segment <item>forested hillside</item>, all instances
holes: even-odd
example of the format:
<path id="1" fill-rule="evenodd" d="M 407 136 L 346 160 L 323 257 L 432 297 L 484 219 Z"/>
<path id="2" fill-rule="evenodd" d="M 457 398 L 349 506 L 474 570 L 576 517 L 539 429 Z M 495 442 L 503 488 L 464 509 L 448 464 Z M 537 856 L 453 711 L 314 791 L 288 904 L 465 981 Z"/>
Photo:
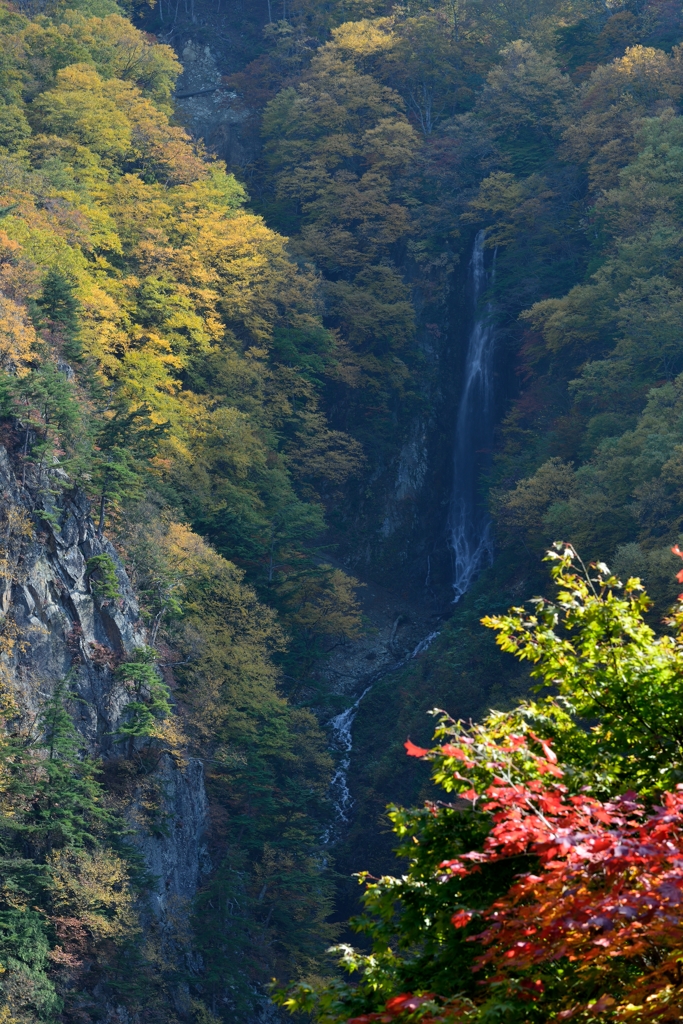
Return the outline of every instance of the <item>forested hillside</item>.
<path id="1" fill-rule="evenodd" d="M 683 11 L 674 0 L 478 0 L 394 5 L 355 0 L 117 4 L 112 0 L 20 0 L 0 4 L 0 438 L 4 450 L 0 626 L 1 756 L 0 1022 L 263 1022 L 281 1011 L 264 1003 L 267 985 L 332 976 L 326 952 L 354 904 L 353 870 L 395 871 L 384 806 L 433 794 L 426 772 L 402 749 L 406 736 L 428 743 L 431 707 L 478 719 L 528 693 L 529 669 L 500 652 L 479 619 L 549 591 L 540 557 L 559 538 L 621 575 L 642 577 L 655 603 L 625 610 L 614 626 L 638 634 L 637 661 L 661 656 L 642 630 L 656 629 L 677 595 L 673 546 L 683 534 Z M 470 332 L 484 308 L 495 327 L 495 440 L 480 459 L 479 502 L 492 516 L 495 555 L 464 599 L 453 605 L 450 523 L 456 419 Z M 554 741 L 565 763 L 605 801 L 634 784 L 651 804 L 657 785 L 675 785 L 669 746 L 643 776 L 624 768 L 606 725 L 608 753 L 581 748 L 582 729 L 534 709 L 534 742 L 549 765 Z M 208 821 L 187 844 L 197 865 L 197 897 L 154 916 L 161 883 L 147 851 L 184 827 L 167 794 L 197 766 L 196 802 L 208 798 Z M 375 988 L 363 961 L 361 996 L 297 996 L 334 1021 L 377 1012 L 398 992 L 455 997 L 454 986 L 410 959 L 407 967 L 387 961 Z M 329 789 L 336 763 L 324 727 L 371 685 L 358 709 L 349 774 L 354 814 L 341 833 Z M 373 675 L 372 637 L 382 632 L 358 583 L 385 587 L 392 631 Z M 389 883 L 369 898 L 385 925 L 364 927 L 382 955 L 395 936 Z M 473 961 L 418 926 L 409 937 L 458 974 Z M 87 667 L 114 712 L 88 727 L 89 699 L 80 681 Z M 470 264 L 475 237 L 483 238 L 487 289 L 473 309 Z M 438 638 L 414 660 L 399 633 L 406 621 Z M 211 75 L 186 87 L 179 55 L 201 53 Z M 194 96 L 212 97 L 206 139 L 191 133 Z M 44 637 L 58 634 L 66 655 L 47 670 L 38 653 Z M 592 723 L 602 714 L 569 689 L 575 721 Z M 75 598 L 62 581 L 75 559 L 84 562 Z M 476 816 L 465 838 L 482 856 L 483 820 Z M 43 552 L 58 568 L 48 587 L 36 569 Z M 348 663 L 348 685 L 335 686 L 329 659 Z M 613 775 L 596 781 L 585 766 L 598 755 Z M 490 898 L 504 895 L 507 876 L 494 867 Z M 49 591 L 71 622 L 45 612 Z M 450 1015 L 475 1013 L 470 990 Z M 434 1018 L 440 1003 L 406 1007 Z M 496 718 L 481 743 L 499 742 Z M 84 636 L 85 606 L 98 628 Z"/>
<path id="2" fill-rule="evenodd" d="M 245 189 L 168 118 L 179 64 L 171 50 L 136 30 L 113 5 L 91 10 L 50 10 L 30 18 L 10 6 L 2 10 L 2 393 L 3 439 L 30 506 L 22 518 L 6 496 L 3 527 L 7 539 L 6 582 L 21 584 L 23 552 L 41 526 L 40 496 L 81 487 L 93 501 L 98 533 L 114 537 L 142 602 L 149 642 L 118 675 L 131 681 L 128 715 L 116 738 L 117 772 L 145 773 L 144 761 L 163 749 L 201 753 L 214 817 L 210 842 L 213 873 L 197 910 L 202 922 L 194 947 L 204 959 L 203 994 L 208 1006 L 229 994 L 230 1014 L 251 1004 L 251 988 L 272 974 L 308 971 L 329 933 L 330 883 L 321 876 L 319 843 L 329 812 L 325 799 L 331 764 L 318 723 L 305 706 L 286 702 L 283 672 L 300 692 L 327 646 L 360 629 L 351 579 L 325 563 L 311 546 L 324 527 L 321 491 L 333 493 L 363 462 L 359 443 L 329 426 L 321 406 L 322 383 L 340 364 L 334 336 L 321 325 L 313 269 L 292 261 L 283 238 L 245 208 Z M 45 731 L 21 716 L 10 693 L 4 715 L 10 731 L 2 757 L 5 774 L 3 956 L 10 1019 L 99 1019 L 92 986 L 113 985 L 106 996 L 153 1019 L 172 1019 L 168 993 L 161 994 L 134 915 L 99 931 L 88 915 L 93 900 L 106 918 L 115 912 L 117 891 L 130 905 L 136 870 L 134 857 L 119 879 L 78 870 L 79 858 L 98 858 L 110 832 L 126 835 L 115 793 L 104 797 L 94 763 L 87 776 L 88 800 L 73 811 L 78 823 L 54 836 L 41 800 Z M 114 562 L 104 553 L 87 562 L 91 592 L 106 603 L 119 599 Z M 2 656 L 11 667 L 19 646 L 29 644 L 4 607 Z M 80 921 L 81 941 L 58 941 L 63 918 Z M 76 756 L 77 744 L 63 722 L 64 764 Z M 141 956 L 148 982 L 125 976 Z M 98 963 L 97 977 L 87 977 L 82 963 Z M 34 905 L 32 942 L 23 936 Z M 100 657 L 115 664 L 121 655 L 102 649 Z M 68 708 L 69 678 L 58 685 Z"/>

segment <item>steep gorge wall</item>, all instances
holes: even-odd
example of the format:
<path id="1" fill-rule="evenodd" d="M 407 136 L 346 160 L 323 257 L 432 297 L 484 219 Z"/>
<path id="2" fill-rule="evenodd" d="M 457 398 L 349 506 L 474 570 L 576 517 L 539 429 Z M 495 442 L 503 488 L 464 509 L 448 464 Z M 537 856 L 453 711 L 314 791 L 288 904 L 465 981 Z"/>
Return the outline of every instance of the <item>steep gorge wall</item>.
<path id="1" fill-rule="evenodd" d="M 41 707 L 60 681 L 67 677 L 74 721 L 91 754 L 103 758 L 105 779 L 116 781 L 125 748 L 117 731 L 132 696 L 114 669 L 148 639 L 131 584 L 113 544 L 97 535 L 85 494 L 71 488 L 66 474 L 57 467 L 41 473 L 28 466 L 23 485 L 17 478 L 7 449 L 0 447 L 0 526 L 5 563 L 0 602 L 0 680 L 13 694 L 22 713 L 24 729 L 33 730 Z M 200 880 L 210 867 L 202 839 L 208 810 L 201 762 L 194 758 L 182 759 L 163 751 L 125 786 L 124 813 L 133 831 L 130 837 L 144 864 L 151 887 L 144 895 L 141 920 L 167 958 L 182 962 L 184 970 L 196 968 L 188 936 L 190 906 Z M 116 566 L 119 599 L 97 597 L 89 578 L 88 559 L 106 554 Z M 154 819 L 165 827 L 151 827 L 146 800 L 151 790 L 156 800 Z M 188 998 L 183 985 L 174 994 L 180 1014 Z M 112 1006 L 109 1010 L 111 1021 L 128 1020 Z"/>
<path id="2" fill-rule="evenodd" d="M 78 726 L 94 754 L 111 753 L 115 749 L 114 732 L 129 698 L 124 686 L 115 680 L 113 669 L 115 662 L 145 642 L 145 633 L 134 594 L 116 552 L 106 539 L 98 539 L 83 492 L 69 492 L 67 475 L 57 468 L 39 476 L 29 469 L 25 487 L 19 486 L 5 448 L 0 449 L 0 483 L 3 495 L 2 511 L 5 522 L 5 540 L 12 571 L 5 579 L 1 605 L 6 616 L 11 608 L 19 639 L 13 646 L 8 665 L 14 688 L 26 713 L 36 713 L 44 694 L 52 691 L 55 681 L 72 673 L 72 684 L 82 701 Z M 120 597 L 118 601 L 96 599 L 88 582 L 87 560 L 100 554 L 109 554 L 116 566 Z"/>

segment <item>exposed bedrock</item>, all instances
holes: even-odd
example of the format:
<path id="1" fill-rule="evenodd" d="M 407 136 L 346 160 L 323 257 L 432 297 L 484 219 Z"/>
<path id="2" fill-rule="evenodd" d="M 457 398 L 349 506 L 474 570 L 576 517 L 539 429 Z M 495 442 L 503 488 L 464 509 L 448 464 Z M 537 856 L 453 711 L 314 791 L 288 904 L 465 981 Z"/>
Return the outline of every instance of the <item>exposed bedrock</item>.
<path id="1" fill-rule="evenodd" d="M 124 683 L 116 678 L 115 667 L 148 639 L 133 589 L 116 550 L 106 538 L 98 538 L 85 493 L 70 487 L 67 475 L 57 467 L 41 475 L 28 471 L 24 486 L 18 481 L 6 449 L 0 446 L 0 533 L 4 568 L 0 565 L 0 680 L 13 691 L 29 727 L 36 721 L 42 703 L 53 691 L 57 682 L 68 675 L 75 723 L 91 751 L 111 766 L 124 751 L 116 729 L 131 697 Z M 180 763 L 169 754 L 161 754 L 145 784 L 153 783 L 158 799 L 157 818 L 164 819 L 164 829 L 150 830 L 139 812 L 140 792 L 134 792 L 128 814 L 136 830 L 134 839 L 156 888 L 150 895 L 150 910 L 159 926 L 170 934 L 175 930 L 178 907 L 186 911 L 207 866 L 202 840 L 207 810 L 202 763 L 194 758 Z M 88 559 L 107 554 L 115 565 L 119 594 L 117 599 L 97 597 L 88 572 Z"/>

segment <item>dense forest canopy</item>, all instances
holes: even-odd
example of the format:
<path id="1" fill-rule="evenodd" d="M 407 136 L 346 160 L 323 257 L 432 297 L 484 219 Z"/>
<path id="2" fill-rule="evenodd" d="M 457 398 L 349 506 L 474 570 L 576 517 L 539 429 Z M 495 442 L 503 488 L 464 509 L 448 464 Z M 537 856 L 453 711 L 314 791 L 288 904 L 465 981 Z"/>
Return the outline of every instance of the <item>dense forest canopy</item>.
<path id="1" fill-rule="evenodd" d="M 71 484 L 86 488 L 103 529 L 116 533 L 148 615 L 151 642 L 166 649 L 188 703 L 185 727 L 216 769 L 208 773 L 221 811 L 219 864 L 205 901 L 235 899 L 244 909 L 225 949 L 204 926 L 202 940 L 221 963 L 207 968 L 221 992 L 232 983 L 234 1005 L 241 1005 L 251 982 L 274 970 L 307 969 L 329 910 L 329 883 L 320 878 L 318 843 L 328 812 L 324 799 L 330 763 L 317 722 L 306 708 L 290 706 L 277 686 L 283 653 L 301 648 L 299 688 L 307 683 L 307 667 L 341 636 L 354 636 L 360 625 L 351 579 L 319 558 L 310 543 L 324 528 L 320 489 L 337 488 L 363 461 L 359 443 L 329 426 L 321 406 L 322 382 L 336 365 L 334 337 L 320 323 L 312 268 L 294 263 L 282 238 L 246 209 L 244 189 L 170 120 L 170 98 L 180 67 L 172 51 L 140 32 L 111 4 L 111 10 L 49 12 L 30 19 L 13 8 L 3 8 L 2 291 L 3 435 L 24 481 L 58 459 Z M 4 757 L 9 775 L 7 814 L 16 821 L 2 839 L 11 868 L 6 907 L 10 965 L 36 979 L 10 1003 L 22 1020 L 75 1011 L 44 974 L 58 907 L 48 869 L 53 845 L 34 842 L 21 816 L 40 803 L 10 741 Z M 180 749 L 189 740 L 172 725 L 171 705 L 148 657 L 139 657 L 135 667 L 121 670 L 139 696 L 127 730 L 130 753 L 142 743 Z M 29 955 L 9 937 L 36 901 L 48 926 L 35 919 L 46 951 Z M 57 842 L 64 871 L 72 858 L 98 856 L 107 830 Z M 133 920 L 116 948 L 89 950 L 120 984 L 126 961 L 115 965 L 137 934 Z M 146 997 L 129 984 L 131 1000 L 143 998 L 149 1013 L 166 1013 L 149 959 Z M 104 563 L 91 566 L 94 592 L 115 600 L 116 578 Z M 39 888 L 16 880 L 28 858 L 42 865 Z M 43 756 L 29 735 L 30 765 Z M 246 959 L 252 968 L 244 975 L 235 966 Z M 7 521 L 8 533 L 19 534 L 21 525 Z M 5 643 L 14 642 L 6 619 Z"/>
<path id="2" fill-rule="evenodd" d="M 150 644 L 113 668 L 131 696 L 114 767 L 91 758 L 73 724 L 69 679 L 57 681 L 38 721 L 27 724 L 4 673 L 22 639 L 4 607 L 0 626 L 1 752 L 0 1021 L 98 1021 L 98 1005 L 115 998 L 132 1020 L 251 1021 L 270 978 L 305 983 L 296 999 L 335 1021 L 360 1013 L 437 1015 L 447 999 L 450 1017 L 477 1016 L 479 999 L 452 984 L 474 961 L 443 909 L 432 856 L 411 858 L 407 880 L 371 884 L 364 928 L 380 960 L 375 978 L 364 952 L 344 954 L 365 979 L 354 993 L 310 981 L 332 972 L 324 950 L 335 939 L 335 871 L 360 870 L 388 799 L 416 800 L 430 783 L 402 753 L 406 734 L 427 741 L 427 708 L 479 716 L 529 688 L 527 667 L 509 667 L 477 620 L 547 588 L 539 556 L 558 537 L 649 587 L 652 609 L 632 590 L 609 628 L 637 636 L 634 665 L 656 663 L 666 686 L 680 677 L 678 640 L 662 639 L 661 619 L 676 597 L 674 545 L 683 533 L 683 11 L 674 0 L 481 0 L 396 4 L 359 0 L 293 0 L 248 8 L 236 3 L 116 4 L 111 0 L 28 0 L 0 6 L 0 428 L 29 512 L 3 507 L 2 580 L 20 582 L 23 548 L 41 533 L 35 487 L 88 494 L 99 534 L 111 536 L 141 599 Z M 442 580 L 442 634 L 420 659 L 376 684 L 359 712 L 355 776 L 357 815 L 346 841 L 329 850 L 331 759 L 322 725 L 345 702 L 324 673 L 327 658 L 366 632 L 353 573 L 403 588 L 418 507 L 402 490 L 407 456 L 426 432 L 450 459 L 456 388 L 471 316 L 466 294 L 472 240 L 481 230 L 494 271 L 486 297 L 496 321 L 499 426 L 482 492 L 496 525 L 496 560 L 455 610 Z M 145 927 L 144 894 L 150 887 L 127 838 L 126 800 L 161 752 L 202 758 L 211 812 L 208 844 L 213 870 L 196 900 L 187 967 L 167 957 Z M 678 688 L 661 710 L 656 746 L 629 731 L 622 706 L 601 713 L 567 683 L 566 704 L 532 705 L 481 725 L 484 747 L 533 719 L 525 765 L 557 748 L 569 779 L 591 785 L 598 803 L 638 788 L 649 814 L 660 789 L 677 785 Z M 187 39 L 224 49 L 241 142 L 231 150 L 191 137 L 173 101 Z M 434 833 L 438 856 L 485 849 L 486 815 L 395 811 L 398 838 Z M 490 839 L 485 892 L 460 909 L 482 914 L 512 881 Z M 117 601 L 115 563 L 101 554 L 87 563 L 91 592 L 101 601 Z M 410 902 L 424 880 L 439 909 L 436 932 Z M 573 999 L 586 1020 L 601 995 L 572 973 Z M 450 483 L 447 471 L 428 501 L 444 532 Z M 407 931 L 394 916 L 394 898 L 409 905 Z M 150 794 L 145 828 L 163 829 Z M 385 1010 L 386 999 L 404 993 L 419 1001 Z M 624 949 L 624 994 L 637 975 Z M 386 836 L 376 862 L 386 871 Z M 386 953 L 398 933 L 402 954 Z"/>

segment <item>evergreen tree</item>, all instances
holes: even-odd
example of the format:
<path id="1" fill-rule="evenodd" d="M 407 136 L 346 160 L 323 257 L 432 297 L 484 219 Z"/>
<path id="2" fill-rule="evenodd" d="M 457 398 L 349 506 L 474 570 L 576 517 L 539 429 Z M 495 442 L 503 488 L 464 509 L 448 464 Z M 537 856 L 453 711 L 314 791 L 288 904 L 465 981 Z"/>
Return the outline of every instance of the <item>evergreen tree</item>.
<path id="1" fill-rule="evenodd" d="M 69 360 L 79 360 L 82 356 L 82 345 L 80 339 L 80 304 L 75 295 L 75 286 L 66 274 L 57 268 L 52 267 L 44 279 L 42 292 L 37 304 L 44 318 L 61 329 L 60 332 L 63 336 L 63 353 Z"/>
<path id="2" fill-rule="evenodd" d="M 119 734 L 129 738 L 129 752 L 132 752 L 134 739 L 140 737 L 154 737 L 158 732 L 160 723 L 172 713 L 172 707 L 169 689 L 156 666 L 157 651 L 149 647 L 142 647 L 135 650 L 131 658 L 117 669 L 116 676 L 126 683 L 133 698 L 126 706 L 126 720 L 119 728 Z"/>
<path id="3" fill-rule="evenodd" d="M 85 743 L 75 727 L 66 705 L 70 697 L 67 678 L 58 683 L 51 697 L 46 701 L 39 719 L 42 738 L 37 749 L 44 752 L 44 758 L 40 760 L 31 807 L 26 819 L 26 837 L 34 850 L 45 855 L 55 848 L 70 849 L 96 845 L 112 823 L 112 818 L 102 804 L 103 788 L 99 780 L 100 768 L 98 761 L 85 753 Z"/>
<path id="4" fill-rule="evenodd" d="M 0 964 L 0 989 L 8 1000 L 13 1012 L 37 1013 L 40 1020 L 54 1021 L 64 1005 L 50 976 L 50 953 L 55 944 L 52 918 L 70 912 L 73 917 L 86 900 L 96 905 L 106 891 L 91 869 L 89 881 L 78 877 L 81 863 L 97 850 L 101 859 L 103 846 L 118 830 L 113 816 L 104 807 L 99 763 L 84 752 L 85 743 L 77 731 L 67 707 L 70 698 L 68 678 L 60 681 L 42 708 L 38 721 L 38 736 L 35 740 L 6 733 L 0 734 Z M 65 864 L 69 864 L 73 890 L 80 892 L 76 899 L 58 894 L 65 887 L 59 878 Z M 18 710 L 13 704 L 6 711 L 10 717 Z M 34 1020 L 32 1014 L 19 1020 Z"/>

